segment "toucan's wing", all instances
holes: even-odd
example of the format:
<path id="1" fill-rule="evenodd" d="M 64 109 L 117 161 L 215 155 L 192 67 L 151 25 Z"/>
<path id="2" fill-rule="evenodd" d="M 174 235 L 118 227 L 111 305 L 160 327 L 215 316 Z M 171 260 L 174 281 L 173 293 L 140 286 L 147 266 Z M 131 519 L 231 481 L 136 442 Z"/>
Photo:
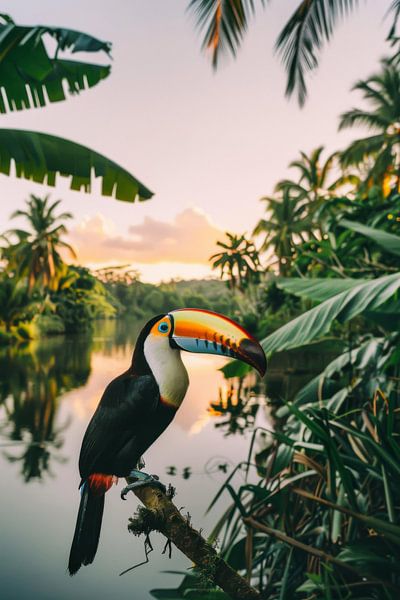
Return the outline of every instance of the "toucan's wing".
<path id="1" fill-rule="evenodd" d="M 156 411 L 160 398 L 158 385 L 151 375 L 133 377 L 129 374 L 123 374 L 115 379 L 108 385 L 90 422 L 83 439 L 79 462 L 79 468 L 82 479 L 95 472 L 111 473 L 115 458 L 127 444 L 132 442 L 139 432 L 144 419 L 149 418 Z"/>

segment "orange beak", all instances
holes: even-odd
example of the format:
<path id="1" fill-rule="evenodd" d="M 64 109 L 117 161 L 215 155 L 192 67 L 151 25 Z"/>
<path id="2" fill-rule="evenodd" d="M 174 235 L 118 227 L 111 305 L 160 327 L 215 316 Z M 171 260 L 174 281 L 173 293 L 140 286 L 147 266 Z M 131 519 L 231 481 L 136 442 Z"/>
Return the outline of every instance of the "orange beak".
<path id="1" fill-rule="evenodd" d="M 185 351 L 200 353 L 215 354 L 235 358 L 244 362 L 255 368 L 263 378 L 266 371 L 266 359 L 264 351 L 258 341 L 239 325 L 227 317 L 213 312 L 199 309 L 179 309 L 168 313 L 172 323 L 171 336 L 171 345 Z"/>

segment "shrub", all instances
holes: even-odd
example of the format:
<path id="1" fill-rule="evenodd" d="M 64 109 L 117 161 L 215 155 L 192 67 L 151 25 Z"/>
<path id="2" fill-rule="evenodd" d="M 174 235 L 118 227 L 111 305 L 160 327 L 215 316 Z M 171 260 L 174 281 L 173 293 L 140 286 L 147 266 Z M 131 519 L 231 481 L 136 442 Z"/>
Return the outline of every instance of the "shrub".
<path id="1" fill-rule="evenodd" d="M 58 315 L 52 314 L 47 315 L 37 315 L 34 319 L 34 323 L 40 335 L 54 335 L 61 334 L 65 333 L 65 326 L 62 319 Z"/>
<path id="2" fill-rule="evenodd" d="M 31 340 L 37 337 L 37 331 L 35 326 L 33 323 L 25 322 L 20 322 L 16 328 L 16 332 L 18 337 L 23 340 Z"/>
<path id="3" fill-rule="evenodd" d="M 4 330 L 0 329 L 0 347 L 6 346 L 11 343 L 11 342 L 13 338 L 12 334 L 9 333 Z"/>

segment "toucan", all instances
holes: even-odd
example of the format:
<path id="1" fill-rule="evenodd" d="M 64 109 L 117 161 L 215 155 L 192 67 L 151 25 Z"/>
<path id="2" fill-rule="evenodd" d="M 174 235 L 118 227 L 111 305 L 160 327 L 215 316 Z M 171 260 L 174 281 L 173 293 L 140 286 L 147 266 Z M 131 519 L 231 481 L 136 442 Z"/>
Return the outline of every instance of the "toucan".
<path id="1" fill-rule="evenodd" d="M 166 314 L 156 316 L 149 320 L 140 332 L 134 350 L 130 367 L 108 384 L 84 435 L 79 460 L 81 498 L 68 566 L 69 575 L 73 575 L 83 566 L 93 562 L 98 546 L 104 506 L 105 494 L 120 477 L 130 477 L 134 481 L 123 489 L 121 495 L 124 499 L 127 492 L 143 485 L 163 486 L 156 476 L 146 474 L 140 470 L 142 455 L 163 432 L 172 421 L 185 396 L 189 383 L 188 375 L 181 357 L 181 351 L 221 355 L 238 359 L 252 366 L 263 376 L 266 370 L 266 358 L 261 345 L 242 327 L 225 316 L 209 311 L 191 308 L 174 310 Z"/>

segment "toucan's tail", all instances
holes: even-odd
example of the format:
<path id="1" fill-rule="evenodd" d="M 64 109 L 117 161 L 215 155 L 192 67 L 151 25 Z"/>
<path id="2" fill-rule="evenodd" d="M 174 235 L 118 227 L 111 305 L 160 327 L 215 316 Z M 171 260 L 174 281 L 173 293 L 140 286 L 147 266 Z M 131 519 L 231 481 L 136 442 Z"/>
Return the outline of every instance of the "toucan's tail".
<path id="1" fill-rule="evenodd" d="M 104 505 L 105 494 L 92 489 L 89 482 L 85 481 L 81 488 L 81 498 L 74 536 L 69 557 L 68 570 L 70 575 L 74 575 L 79 570 L 82 565 L 87 565 L 92 563 L 96 554 L 100 534 Z"/>

